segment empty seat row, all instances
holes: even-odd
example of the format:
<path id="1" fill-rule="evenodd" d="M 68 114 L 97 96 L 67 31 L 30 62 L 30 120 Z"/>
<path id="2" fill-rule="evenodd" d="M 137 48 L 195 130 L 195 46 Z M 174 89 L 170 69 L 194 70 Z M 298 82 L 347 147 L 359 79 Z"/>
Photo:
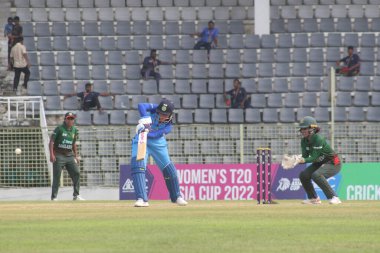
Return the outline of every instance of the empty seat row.
<path id="1" fill-rule="evenodd" d="M 78 8 L 94 8 L 113 7 L 117 8 L 124 7 L 167 7 L 176 6 L 180 7 L 189 6 L 195 7 L 214 6 L 227 6 L 225 7 L 234 6 L 252 6 L 255 2 L 252 0 L 186 0 L 180 0 L 176 1 L 170 0 L 16 0 L 12 2 L 14 7 L 29 7 L 40 8 L 44 7 L 53 8 Z"/>
<path id="2" fill-rule="evenodd" d="M 376 4 L 380 4 L 380 0 L 271 0 L 271 5 L 278 5 L 282 6 L 287 5 L 307 5 L 305 6 L 312 5 L 355 5 Z"/>
<path id="3" fill-rule="evenodd" d="M 355 5 L 347 4 L 341 4 L 335 5 L 301 5 L 297 6 L 293 5 L 285 6 L 272 6 L 271 9 L 272 18 L 292 19 L 305 18 L 370 18 L 378 18 L 380 14 L 379 4 L 353 4 Z"/>
<path id="4" fill-rule="evenodd" d="M 23 23 L 25 37 L 32 36 L 42 37 L 55 36 L 104 36 L 127 35 L 178 35 L 182 34 L 187 35 L 202 31 L 207 26 L 207 22 L 197 22 L 197 24 L 193 21 L 189 22 L 167 21 L 152 21 L 148 22 L 144 21 L 136 21 L 132 22 L 126 21 L 120 21 L 116 22 L 110 21 L 103 21 L 101 22 L 91 21 L 85 22 L 54 22 L 50 25 L 48 22 L 32 23 Z M 245 33 L 243 21 L 230 20 L 232 21 L 220 21 L 216 24 L 220 34 L 241 34 Z"/>
<path id="5" fill-rule="evenodd" d="M 21 17 L 23 21 L 44 22 L 61 22 L 66 21 L 70 22 L 75 21 L 131 21 L 154 20 L 165 21 L 196 20 L 219 20 L 252 20 L 254 17 L 254 11 L 253 7 L 203 7 L 199 8 L 187 7 L 168 7 L 162 8 L 158 7 L 142 8 L 137 7 L 125 8 L 68 8 L 17 8 L 15 13 Z"/>
<path id="6" fill-rule="evenodd" d="M 339 18 L 335 19 L 331 18 L 314 19 L 310 18 L 304 19 L 290 19 L 286 20 L 282 19 L 272 19 L 270 27 L 272 33 L 303 33 L 326 32 L 380 32 L 380 18 L 376 18 L 369 19 L 365 18 L 357 18 L 353 19 L 347 18 Z"/>

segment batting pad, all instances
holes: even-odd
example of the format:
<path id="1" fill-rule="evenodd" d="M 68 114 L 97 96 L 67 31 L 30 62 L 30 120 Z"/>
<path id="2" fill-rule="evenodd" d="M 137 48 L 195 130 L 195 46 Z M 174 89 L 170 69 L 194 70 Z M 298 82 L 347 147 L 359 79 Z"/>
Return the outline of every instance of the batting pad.
<path id="1" fill-rule="evenodd" d="M 181 196 L 180 194 L 179 183 L 176 169 L 173 163 L 169 163 L 163 170 L 163 173 L 166 185 L 168 190 L 170 194 L 170 198 L 173 203 L 176 202 L 177 198 Z"/>
<path id="2" fill-rule="evenodd" d="M 134 188 L 136 196 L 136 199 L 142 198 L 144 201 L 148 201 L 148 198 L 146 190 L 146 180 L 145 173 L 146 169 L 145 166 L 145 162 L 144 160 L 138 161 L 136 161 L 136 157 L 131 158 L 131 167 L 133 183 Z"/>

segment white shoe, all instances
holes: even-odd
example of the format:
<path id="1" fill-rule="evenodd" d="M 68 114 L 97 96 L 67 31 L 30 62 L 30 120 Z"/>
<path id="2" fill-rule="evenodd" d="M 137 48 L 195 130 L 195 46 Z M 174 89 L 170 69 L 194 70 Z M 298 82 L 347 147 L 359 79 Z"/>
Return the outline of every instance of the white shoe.
<path id="1" fill-rule="evenodd" d="M 56 198 L 52 198 L 51 201 L 58 201 L 58 199 Z"/>
<path id="2" fill-rule="evenodd" d="M 301 203 L 304 204 L 320 204 L 322 203 L 319 197 L 316 198 L 308 199 L 302 201 Z"/>
<path id="3" fill-rule="evenodd" d="M 144 201 L 144 200 L 140 198 L 135 202 L 134 207 L 149 207 L 149 203 Z"/>
<path id="4" fill-rule="evenodd" d="M 182 197 L 178 197 L 176 201 L 176 203 L 180 206 L 185 206 L 189 203 L 185 201 Z"/>
<path id="5" fill-rule="evenodd" d="M 341 204 L 342 203 L 340 199 L 338 197 L 334 196 L 333 198 L 329 200 L 329 203 L 332 204 Z"/>
<path id="6" fill-rule="evenodd" d="M 86 200 L 79 195 L 73 197 L 73 201 L 84 201 Z"/>

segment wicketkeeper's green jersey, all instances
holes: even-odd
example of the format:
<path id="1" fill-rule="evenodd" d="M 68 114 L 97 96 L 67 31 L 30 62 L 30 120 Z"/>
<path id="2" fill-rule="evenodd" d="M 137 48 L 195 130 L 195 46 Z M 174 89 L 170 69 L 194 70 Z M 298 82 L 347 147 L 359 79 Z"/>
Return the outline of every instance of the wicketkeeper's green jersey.
<path id="1" fill-rule="evenodd" d="M 301 142 L 302 156 L 305 160 L 306 163 L 310 163 L 323 162 L 331 161 L 334 157 L 335 153 L 334 151 L 326 141 L 325 138 L 318 134 L 313 134 L 310 139 L 306 138 L 302 138 Z"/>
<path id="2" fill-rule="evenodd" d="M 53 133 L 54 147 L 55 150 L 64 150 L 68 152 L 72 151 L 73 145 L 76 141 L 78 137 L 78 131 L 76 127 L 72 125 L 71 129 L 68 129 L 65 124 L 63 124 L 55 128 Z"/>

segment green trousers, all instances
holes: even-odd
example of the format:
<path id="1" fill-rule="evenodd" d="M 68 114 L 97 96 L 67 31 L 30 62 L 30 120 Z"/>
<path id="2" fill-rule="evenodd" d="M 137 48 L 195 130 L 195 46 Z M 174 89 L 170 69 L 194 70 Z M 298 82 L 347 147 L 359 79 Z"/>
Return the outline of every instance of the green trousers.
<path id="1" fill-rule="evenodd" d="M 74 156 L 65 156 L 61 154 L 56 154 L 56 160 L 53 164 L 53 174 L 52 193 L 51 197 L 52 199 L 57 197 L 60 181 L 63 166 L 65 166 L 73 182 L 73 186 L 74 190 L 73 195 L 74 197 L 78 195 L 79 195 L 80 183 L 80 172 L 76 162 L 75 161 Z"/>
<path id="2" fill-rule="evenodd" d="M 314 163 L 301 172 L 299 176 L 301 182 L 306 192 L 309 199 L 315 198 L 319 197 L 318 196 L 312 184 L 312 180 L 319 186 L 329 200 L 333 197 L 337 195 L 328 182 L 327 179 L 337 174 L 341 169 L 341 164 L 335 165 L 331 163 L 326 163 L 321 165 L 317 163 Z"/>

